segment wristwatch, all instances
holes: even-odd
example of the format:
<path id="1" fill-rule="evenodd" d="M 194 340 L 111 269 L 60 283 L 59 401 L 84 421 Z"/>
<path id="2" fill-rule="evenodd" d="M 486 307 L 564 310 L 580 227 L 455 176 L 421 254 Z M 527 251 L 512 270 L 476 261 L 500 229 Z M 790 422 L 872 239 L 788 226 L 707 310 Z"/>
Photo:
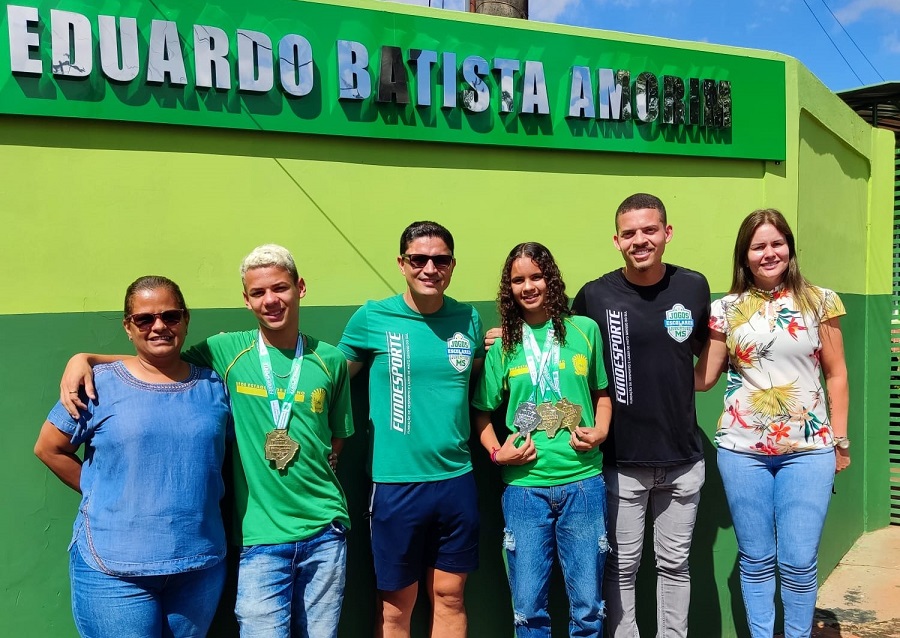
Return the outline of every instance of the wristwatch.
<path id="1" fill-rule="evenodd" d="M 846 437 L 834 437 L 833 441 L 836 448 L 845 449 L 843 450 L 849 449 L 850 445 L 850 440 Z"/>

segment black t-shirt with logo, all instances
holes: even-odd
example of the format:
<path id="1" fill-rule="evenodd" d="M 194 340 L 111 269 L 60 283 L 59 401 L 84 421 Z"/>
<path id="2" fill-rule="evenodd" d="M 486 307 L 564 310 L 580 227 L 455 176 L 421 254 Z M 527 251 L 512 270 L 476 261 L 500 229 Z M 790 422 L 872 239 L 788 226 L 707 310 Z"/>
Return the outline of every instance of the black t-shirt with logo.
<path id="1" fill-rule="evenodd" d="M 663 279 L 652 286 L 639 286 L 628 282 L 621 270 L 613 271 L 583 286 L 574 299 L 573 311 L 597 321 L 603 333 L 604 361 L 606 366 L 613 411 L 610 435 L 602 445 L 605 465 L 664 467 L 695 462 L 703 458 L 702 435 L 697 422 L 693 376 L 694 356 L 699 354 L 707 340 L 710 305 L 710 290 L 706 278 L 698 272 L 667 264 Z"/>

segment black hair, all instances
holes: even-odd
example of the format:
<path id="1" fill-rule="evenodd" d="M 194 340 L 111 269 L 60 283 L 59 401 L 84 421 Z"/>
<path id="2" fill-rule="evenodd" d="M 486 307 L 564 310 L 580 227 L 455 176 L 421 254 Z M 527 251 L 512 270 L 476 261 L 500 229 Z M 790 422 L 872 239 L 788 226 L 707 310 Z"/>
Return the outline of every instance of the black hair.
<path id="1" fill-rule="evenodd" d="M 148 291 L 162 288 L 170 291 L 175 298 L 181 309 L 187 312 L 187 308 L 184 297 L 178 285 L 172 280 L 162 276 L 151 276 L 140 277 L 129 285 L 126 291 L 124 305 L 124 316 L 129 316 L 132 312 L 134 295 L 142 291 Z"/>
<path id="2" fill-rule="evenodd" d="M 649 209 L 654 209 L 658 211 L 663 225 L 667 225 L 667 215 L 665 207 L 662 201 L 654 195 L 645 193 L 636 193 L 626 198 L 618 207 L 616 213 L 616 228 L 618 231 L 618 216 L 634 210 Z"/>
<path id="3" fill-rule="evenodd" d="M 404 254 L 408 248 L 409 244 L 415 240 L 424 237 L 435 237 L 440 239 L 446 244 L 450 251 L 451 255 L 454 253 L 454 241 L 451 232 L 443 226 L 435 222 L 429 221 L 417 221 L 410 224 L 402 233 L 400 239 L 400 249 L 399 254 Z"/>
<path id="4" fill-rule="evenodd" d="M 524 320 L 521 308 L 512 294 L 511 277 L 511 267 L 518 258 L 525 257 L 531 259 L 542 272 L 546 285 L 544 309 L 552 321 L 556 338 L 560 344 L 564 344 L 566 333 L 564 318 L 572 314 L 569 308 L 569 299 L 565 292 L 565 285 L 558 267 L 550 251 L 542 244 L 535 242 L 527 242 L 516 245 L 509 254 L 503 267 L 497 301 L 503 335 L 503 350 L 509 355 L 522 340 L 522 327 Z"/>

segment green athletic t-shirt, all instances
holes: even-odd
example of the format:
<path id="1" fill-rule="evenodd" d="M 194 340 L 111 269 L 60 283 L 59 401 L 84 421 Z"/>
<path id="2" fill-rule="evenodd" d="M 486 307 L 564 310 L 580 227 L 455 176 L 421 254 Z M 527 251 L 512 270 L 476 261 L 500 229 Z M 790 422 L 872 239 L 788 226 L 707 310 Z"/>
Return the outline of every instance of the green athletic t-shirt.
<path id="1" fill-rule="evenodd" d="M 471 471 L 471 458 L 468 446 L 470 431 L 468 400 L 472 361 L 484 357 L 482 322 L 475 308 L 446 297 L 440 310 L 426 316 L 410 309 L 401 294 L 381 301 L 369 301 L 351 317 L 338 347 L 350 361 L 371 363 L 369 383 L 370 418 L 369 427 L 371 456 L 370 465 L 373 481 L 384 483 L 426 482 L 453 478 Z"/>
<path id="2" fill-rule="evenodd" d="M 303 362 L 287 433 L 300 447 L 295 459 L 283 470 L 276 469 L 274 463 L 266 460 L 264 449 L 266 434 L 275 429 L 256 344 L 258 330 L 216 334 L 184 352 L 183 358 L 192 363 L 212 368 L 223 378 L 228 389 L 235 427 L 234 470 L 235 512 L 240 525 L 238 542 L 242 545 L 279 544 L 298 541 L 313 536 L 335 520 L 349 527 L 349 519 L 345 496 L 337 478 L 327 462 L 332 437 L 345 438 L 353 434 L 348 375 L 344 357 L 335 347 L 307 335 Z M 295 351 L 268 347 L 279 397 L 283 399 Z"/>
<path id="3" fill-rule="evenodd" d="M 591 427 L 595 424 L 591 390 L 606 389 L 607 381 L 603 359 L 602 339 L 598 325 L 587 317 L 573 316 L 565 318 L 566 342 L 560 346 L 560 368 L 559 373 L 560 395 L 573 403 L 582 406 L 582 426 Z M 548 438 L 544 431 L 533 431 L 532 437 L 537 453 L 536 461 L 520 466 L 502 466 L 502 477 L 506 484 L 528 487 L 544 487 L 564 484 L 598 475 L 602 469 L 602 455 L 598 448 L 579 453 L 569 445 L 570 431 L 561 428 L 553 438 Z M 504 351 L 499 339 L 486 355 L 484 373 L 476 390 L 472 403 L 477 410 L 494 411 L 500 405 L 505 394 L 510 395 L 505 424 L 511 433 L 518 432 L 513 424 L 515 411 L 520 403 L 531 400 L 540 403 L 542 398 L 532 399 L 533 385 L 521 343 L 509 356 Z M 553 326 L 551 321 L 532 327 L 538 346 L 543 348 L 547 330 Z"/>

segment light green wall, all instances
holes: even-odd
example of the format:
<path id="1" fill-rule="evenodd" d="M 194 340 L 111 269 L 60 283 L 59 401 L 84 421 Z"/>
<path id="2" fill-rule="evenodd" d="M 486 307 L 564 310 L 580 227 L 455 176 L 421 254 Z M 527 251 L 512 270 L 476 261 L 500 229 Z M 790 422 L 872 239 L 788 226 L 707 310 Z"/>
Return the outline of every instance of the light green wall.
<path id="1" fill-rule="evenodd" d="M 823 577 L 862 531 L 887 524 L 887 469 L 886 450 L 892 141 L 888 132 L 872 130 L 794 60 L 786 59 L 788 153 L 784 163 L 405 143 L 25 117 L 0 117 L 0 154 L 3 233 L 0 242 L 6 293 L 0 301 L 0 351 L 6 353 L 0 404 L 8 418 L 7 452 L 0 473 L 8 497 L 0 505 L 0 635 L 71 636 L 64 549 L 76 502 L 30 454 L 37 429 L 56 396 L 55 384 L 66 355 L 73 349 L 117 350 L 123 346 L 117 313 L 126 284 L 152 271 L 179 281 L 195 314 L 194 334 L 237 327 L 250 313 L 226 310 L 241 307 L 237 263 L 253 245 L 276 240 L 293 249 L 310 288 L 303 319 L 325 339 L 338 336 L 348 312 L 365 300 L 398 292 L 403 282 L 394 262 L 399 232 L 413 219 L 432 218 L 447 224 L 456 235 L 459 263 L 450 294 L 480 303 L 488 317 L 504 255 L 516 242 L 538 238 L 555 251 L 571 290 L 622 263 L 611 242 L 615 206 L 632 191 L 652 191 L 666 202 L 675 232 L 666 259 L 706 273 L 715 295 L 728 290 L 734 234 L 741 219 L 755 207 L 781 208 L 796 229 L 803 271 L 815 282 L 838 290 L 850 311 L 844 324 L 852 391 L 851 424 L 855 463 L 839 480 L 822 547 Z M 711 462 L 695 545 L 693 635 L 741 636 L 744 629 L 735 569 L 736 547 L 718 476 Z M 499 554 L 498 483 L 481 458 L 478 468 L 485 519 L 483 567 L 469 592 L 476 638 L 500 635 L 509 611 Z M 357 636 L 370 617 L 371 592 L 364 533 L 356 531 L 349 599 L 355 605 L 344 635 Z M 721 402 L 721 387 L 698 399 L 704 430 L 711 435 Z M 653 576 L 645 571 L 640 582 L 642 624 L 653 624 Z M 362 475 L 358 472 L 343 475 L 354 503 L 363 501 Z M 714 52 L 727 49 L 691 43 Z"/>
<path id="2" fill-rule="evenodd" d="M 563 270 L 574 287 L 622 262 L 612 245 L 614 209 L 625 196 L 642 189 L 654 192 L 665 200 L 676 235 L 666 254 L 673 261 L 707 273 L 715 291 L 728 285 L 728 255 L 739 218 L 764 199 L 761 162 L 517 150 L 322 138 L 90 122 L 72 123 L 54 119 L 0 118 L 0 158 L 8 183 L 5 210 L 17 232 L 0 236 L 0 249 L 10 263 L 33 263 L 9 283 L 10 293 L 0 303 L 0 313 L 95 311 L 119 308 L 124 283 L 150 271 L 161 271 L 180 282 L 196 308 L 233 306 L 240 291 L 235 266 L 249 249 L 260 243 L 279 240 L 294 250 L 309 287 L 308 305 L 346 305 L 389 294 L 403 283 L 394 261 L 400 230 L 415 218 L 432 218 L 447 223 L 457 238 L 459 263 L 451 293 L 465 299 L 493 299 L 498 271 L 512 244 L 537 237 L 558 253 Z M 51 294 L 35 296 L 27 292 L 46 285 L 48 274 L 66 272 Z M 66 280 L 76 271 L 82 284 Z"/>
<path id="3" fill-rule="evenodd" d="M 888 444 L 890 416 L 888 403 L 891 271 L 891 258 L 893 247 L 893 135 L 888 131 L 872 129 L 862 119 L 848 114 L 845 105 L 799 64 L 796 69 L 799 96 L 798 219 L 796 226 L 804 274 L 815 282 L 845 292 L 865 292 L 865 303 L 856 316 L 848 316 L 843 322 L 848 363 L 852 367 L 849 436 L 862 444 L 853 449 L 855 462 L 863 461 L 863 468 L 838 480 L 860 497 L 856 500 L 835 499 L 835 509 L 845 516 L 844 534 L 825 538 L 822 564 L 826 570 L 848 549 L 859 532 L 876 529 L 889 523 L 889 471 Z"/>

